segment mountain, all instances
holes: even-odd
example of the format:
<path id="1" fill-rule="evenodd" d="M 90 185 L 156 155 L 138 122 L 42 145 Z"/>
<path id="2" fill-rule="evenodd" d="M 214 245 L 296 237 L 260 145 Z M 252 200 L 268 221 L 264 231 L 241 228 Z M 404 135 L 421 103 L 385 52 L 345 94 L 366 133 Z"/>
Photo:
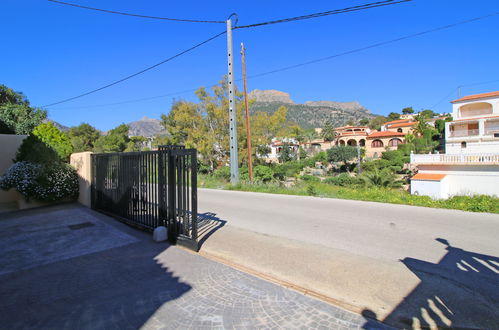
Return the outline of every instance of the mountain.
<path id="1" fill-rule="evenodd" d="M 161 124 L 160 120 L 151 118 L 145 116 L 137 121 L 132 122 L 127 124 L 129 128 L 129 136 L 135 136 L 152 137 L 158 134 L 162 134 L 167 133 Z"/>
<path id="2" fill-rule="evenodd" d="M 255 100 L 250 109 L 251 114 L 261 111 L 272 114 L 281 106 L 285 106 L 288 110 L 288 119 L 294 121 L 303 128 L 308 129 L 310 128 L 323 127 L 327 120 L 332 120 L 335 126 L 342 126 L 351 121 L 356 123 L 361 119 L 373 119 L 374 115 L 357 101 L 349 102 L 319 101 L 308 101 L 303 104 L 294 103 L 288 93 L 274 90 L 255 90 L 249 93 L 249 98 Z"/>
<path id="3" fill-rule="evenodd" d="M 44 121 L 43 119 L 43 123 L 50 122 L 57 128 L 61 131 L 63 132 L 67 132 L 69 129 L 69 127 L 63 125 L 55 121 L 49 119 L 45 119 Z"/>

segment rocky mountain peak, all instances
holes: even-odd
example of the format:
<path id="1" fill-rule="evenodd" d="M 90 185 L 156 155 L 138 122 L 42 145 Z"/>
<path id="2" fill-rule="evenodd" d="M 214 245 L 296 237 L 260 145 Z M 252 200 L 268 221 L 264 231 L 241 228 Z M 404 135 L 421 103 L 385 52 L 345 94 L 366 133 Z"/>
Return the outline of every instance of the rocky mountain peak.
<path id="1" fill-rule="evenodd" d="M 249 98 L 254 99 L 258 102 L 267 103 L 274 103 L 276 102 L 290 104 L 294 104 L 290 97 L 290 94 L 281 91 L 275 90 L 261 90 L 255 89 L 249 93 Z"/>

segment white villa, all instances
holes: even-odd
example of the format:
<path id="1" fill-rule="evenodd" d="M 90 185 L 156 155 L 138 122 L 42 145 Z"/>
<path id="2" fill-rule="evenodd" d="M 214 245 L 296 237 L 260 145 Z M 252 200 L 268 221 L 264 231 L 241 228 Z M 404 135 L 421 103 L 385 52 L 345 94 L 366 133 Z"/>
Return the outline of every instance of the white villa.
<path id="1" fill-rule="evenodd" d="M 446 154 L 411 155 L 411 164 L 417 166 L 419 171 L 411 180 L 411 193 L 430 196 L 434 198 L 448 198 L 455 195 L 468 195 L 483 194 L 499 196 L 499 91 L 466 96 L 453 101 L 452 121 L 447 123 L 445 128 L 446 136 Z"/>

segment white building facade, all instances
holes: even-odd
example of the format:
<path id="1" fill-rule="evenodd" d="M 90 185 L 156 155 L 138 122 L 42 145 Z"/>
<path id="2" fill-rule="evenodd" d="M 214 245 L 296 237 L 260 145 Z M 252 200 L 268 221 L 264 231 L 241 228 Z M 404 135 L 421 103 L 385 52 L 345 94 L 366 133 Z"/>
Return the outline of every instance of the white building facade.
<path id="1" fill-rule="evenodd" d="M 453 121 L 446 123 L 446 154 L 422 155 L 411 155 L 411 164 L 417 166 L 419 171 L 411 180 L 411 193 L 430 196 L 434 198 L 447 198 L 458 195 L 478 195 L 483 194 L 499 197 L 499 91 L 495 92 L 466 96 L 451 102 L 453 106 Z"/>

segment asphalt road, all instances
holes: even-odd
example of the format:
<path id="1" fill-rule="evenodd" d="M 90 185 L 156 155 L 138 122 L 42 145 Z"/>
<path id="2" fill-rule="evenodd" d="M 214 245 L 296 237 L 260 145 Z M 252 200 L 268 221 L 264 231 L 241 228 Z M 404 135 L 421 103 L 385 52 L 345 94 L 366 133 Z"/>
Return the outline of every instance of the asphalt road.
<path id="1" fill-rule="evenodd" d="M 410 257 L 436 262 L 445 254 L 444 246 L 435 239 L 439 238 L 446 239 L 453 246 L 473 252 L 499 256 L 499 215 L 495 214 L 473 213 L 460 211 L 337 199 L 241 192 L 204 189 L 199 189 L 199 212 L 215 212 L 221 219 L 226 220 L 228 225 L 264 234 L 281 237 L 347 251 L 372 258 L 397 261 L 406 257 Z"/>

